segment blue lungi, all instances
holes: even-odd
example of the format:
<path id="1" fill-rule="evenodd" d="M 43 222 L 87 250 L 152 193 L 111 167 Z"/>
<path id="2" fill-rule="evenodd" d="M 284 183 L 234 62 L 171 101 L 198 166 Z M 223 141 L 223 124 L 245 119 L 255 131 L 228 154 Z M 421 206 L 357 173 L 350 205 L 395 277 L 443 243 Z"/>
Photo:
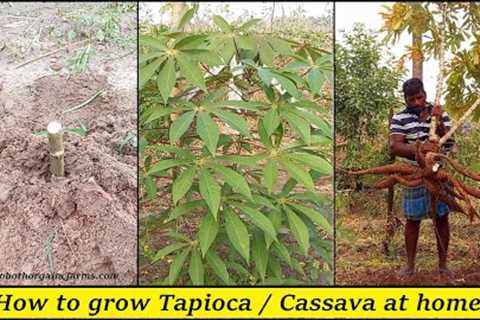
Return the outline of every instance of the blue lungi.
<path id="1" fill-rule="evenodd" d="M 407 219 L 415 220 L 419 220 L 431 217 L 431 195 L 429 191 L 423 186 L 411 188 L 405 187 L 403 188 L 402 207 L 404 213 Z M 437 201 L 437 217 L 442 217 L 449 213 L 449 207 L 444 203 L 440 201 Z"/>

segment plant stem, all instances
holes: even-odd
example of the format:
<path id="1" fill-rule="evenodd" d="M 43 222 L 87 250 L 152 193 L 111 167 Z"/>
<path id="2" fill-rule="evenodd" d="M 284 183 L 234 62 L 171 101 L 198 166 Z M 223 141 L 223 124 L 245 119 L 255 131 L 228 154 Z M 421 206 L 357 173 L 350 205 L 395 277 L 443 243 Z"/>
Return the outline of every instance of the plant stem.
<path id="1" fill-rule="evenodd" d="M 49 144 L 50 166 L 50 170 L 53 175 L 59 177 L 64 177 L 64 152 L 63 133 L 63 129 L 61 123 L 54 121 L 49 123 L 47 128 Z"/>

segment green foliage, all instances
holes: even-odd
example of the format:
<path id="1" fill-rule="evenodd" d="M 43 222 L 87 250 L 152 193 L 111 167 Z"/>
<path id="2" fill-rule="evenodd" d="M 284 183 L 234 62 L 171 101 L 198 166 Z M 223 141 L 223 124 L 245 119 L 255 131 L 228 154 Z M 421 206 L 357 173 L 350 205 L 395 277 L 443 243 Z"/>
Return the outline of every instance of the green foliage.
<path id="1" fill-rule="evenodd" d="M 431 57 L 438 58 L 440 38 L 439 22 L 442 18 L 442 6 L 445 5 L 446 19 L 445 39 L 442 45 L 444 49 L 446 59 L 445 70 L 447 86 L 445 100 L 446 109 L 454 116 L 459 116 L 469 108 L 480 95 L 478 94 L 480 87 L 480 43 L 478 37 L 478 33 L 480 29 L 480 4 L 476 2 L 433 2 L 413 3 L 399 2 L 390 7 L 386 7 L 387 11 L 383 13 L 384 19 L 384 29 L 388 32 L 384 40 L 396 43 L 403 32 L 423 34 L 421 47 L 411 47 L 407 53 L 412 59 L 424 56 L 425 61 Z M 480 117 L 480 111 L 476 110 L 475 117 L 477 121 Z"/>
<path id="2" fill-rule="evenodd" d="M 321 103 L 323 97 L 331 94 L 325 85 L 330 82 L 332 70 L 332 55 L 323 49 L 270 35 L 256 33 L 251 29 L 258 21 L 248 21 L 239 26 L 231 24 L 220 16 L 214 16 L 215 31 L 199 33 L 155 29 L 140 36 L 140 81 L 141 93 L 140 128 L 141 178 L 144 204 L 158 201 L 159 187 L 168 192 L 168 199 L 163 199 L 167 208 L 159 214 L 175 232 L 169 244 L 155 253 L 143 252 L 153 263 L 168 257 L 170 268 L 163 283 L 218 284 L 273 284 L 292 283 L 292 277 L 307 283 L 331 283 L 333 226 L 331 197 L 319 192 L 315 185 L 321 178 L 332 174 L 331 157 L 332 137 L 328 107 Z M 180 20 L 179 25 L 192 18 L 195 10 L 189 9 Z M 195 221 L 193 230 L 185 230 L 180 226 L 186 221 Z M 157 179 L 170 178 L 173 183 L 160 187 Z M 234 93 L 238 100 L 231 98 Z"/>
<path id="3" fill-rule="evenodd" d="M 402 72 L 391 65 L 391 60 L 383 61 L 384 53 L 379 42 L 373 33 L 365 29 L 364 25 L 356 25 L 351 33 L 344 34 L 343 41 L 336 44 L 336 70 L 335 106 L 336 110 L 336 132 L 347 140 L 348 145 L 346 153 L 346 165 L 350 164 L 354 161 L 358 163 L 358 159 L 364 151 L 365 144 L 371 138 L 376 136 L 381 128 L 387 126 L 386 120 L 389 114 L 389 110 L 398 106 L 400 102 L 396 96 Z"/>

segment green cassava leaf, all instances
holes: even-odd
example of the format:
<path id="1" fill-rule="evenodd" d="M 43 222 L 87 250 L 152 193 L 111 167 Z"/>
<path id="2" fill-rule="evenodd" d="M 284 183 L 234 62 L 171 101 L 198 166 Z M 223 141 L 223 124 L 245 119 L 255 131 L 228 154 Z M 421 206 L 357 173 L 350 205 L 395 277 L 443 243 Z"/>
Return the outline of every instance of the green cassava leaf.
<path id="1" fill-rule="evenodd" d="M 249 185 L 244 177 L 235 171 L 229 168 L 222 166 L 216 165 L 212 168 L 223 176 L 225 182 L 231 186 L 235 191 L 243 195 L 249 199 L 252 199 L 252 196 Z"/>
<path id="2" fill-rule="evenodd" d="M 184 113 L 175 120 L 171 125 L 169 131 L 169 138 L 171 143 L 174 144 L 187 130 L 195 117 L 196 111 L 189 111 Z"/>
<path id="3" fill-rule="evenodd" d="M 311 168 L 319 172 L 323 175 L 328 176 L 333 174 L 333 169 L 331 163 L 326 160 L 320 157 L 307 153 L 303 153 L 297 152 L 299 153 L 293 153 L 289 155 L 289 158 L 301 162 Z"/>
<path id="4" fill-rule="evenodd" d="M 314 190 L 314 184 L 310 175 L 310 174 L 301 167 L 289 160 L 284 157 L 283 157 L 279 160 L 282 165 L 287 171 L 290 177 L 291 177 L 301 183 L 308 189 L 312 191 Z"/>
<path id="5" fill-rule="evenodd" d="M 239 27 L 239 30 L 244 31 L 248 31 L 248 29 L 259 23 L 259 22 L 263 20 L 256 18 L 252 19 L 251 19 L 246 22 Z"/>
<path id="6" fill-rule="evenodd" d="M 278 114 L 277 110 L 272 108 L 266 114 L 263 119 L 263 125 L 265 129 L 268 136 L 271 136 L 276 129 L 280 124 L 280 118 Z"/>
<path id="7" fill-rule="evenodd" d="M 196 9 L 197 8 L 193 7 L 189 9 L 182 15 L 182 16 L 177 25 L 177 30 L 182 30 L 189 22 L 193 17 L 196 11 Z"/>
<path id="8" fill-rule="evenodd" d="M 260 56 L 262 63 L 268 66 L 272 66 L 273 65 L 274 53 L 268 42 L 261 42 L 258 48 Z"/>
<path id="9" fill-rule="evenodd" d="M 215 154 L 220 134 L 219 128 L 215 122 L 211 119 L 210 115 L 206 112 L 199 112 L 197 119 L 197 131 L 200 137 L 203 141 L 211 154 Z"/>
<path id="10" fill-rule="evenodd" d="M 293 113 L 287 111 L 283 111 L 281 114 L 288 122 L 293 129 L 297 132 L 304 142 L 308 145 L 311 143 L 311 129 L 310 125 L 307 121 Z"/>
<path id="11" fill-rule="evenodd" d="M 203 218 L 199 228 L 198 236 L 200 247 L 203 257 L 205 257 L 211 245 L 215 239 L 217 235 L 219 228 L 218 222 L 215 219 L 211 214 L 206 214 Z"/>
<path id="12" fill-rule="evenodd" d="M 172 107 L 165 107 L 161 106 L 163 107 L 156 107 L 152 108 L 154 109 L 150 115 L 144 123 L 145 124 L 147 124 L 153 121 L 177 111 L 178 110 Z"/>
<path id="13" fill-rule="evenodd" d="M 166 38 L 157 38 L 150 36 L 141 35 L 139 38 L 139 44 L 142 45 L 150 47 L 150 48 L 158 50 L 162 52 L 167 48 L 164 42 Z"/>
<path id="14" fill-rule="evenodd" d="M 263 175 L 263 184 L 267 189 L 271 194 L 274 187 L 278 177 L 278 166 L 277 162 L 273 159 L 272 159 L 268 161 L 267 162 L 264 168 Z"/>
<path id="15" fill-rule="evenodd" d="M 308 82 L 310 89 L 310 91 L 314 94 L 319 94 L 322 86 L 325 80 L 319 68 L 317 67 L 313 67 L 308 74 Z"/>
<path id="16" fill-rule="evenodd" d="M 239 217 L 233 212 L 228 208 L 224 210 L 225 224 L 225 228 L 229 239 L 233 246 L 240 254 L 245 260 L 248 265 L 250 254 L 250 243 L 249 234 L 247 229 L 245 225 Z"/>
<path id="17" fill-rule="evenodd" d="M 316 224 L 330 236 L 333 237 L 333 227 L 323 215 L 318 211 L 312 208 L 297 204 L 291 204 L 291 206 L 301 213 L 308 217 L 310 220 Z"/>
<path id="18" fill-rule="evenodd" d="M 248 137 L 251 137 L 246 121 L 240 116 L 235 114 L 235 113 L 224 110 L 219 110 L 214 112 L 215 115 L 224 122 L 228 124 L 231 128 Z"/>
<path id="19" fill-rule="evenodd" d="M 200 193 L 207 204 L 208 207 L 214 218 L 217 219 L 217 213 L 220 205 L 221 195 L 221 189 L 220 187 L 210 173 L 207 168 L 203 168 L 200 172 L 199 179 L 199 185 Z"/>
<path id="20" fill-rule="evenodd" d="M 176 81 L 176 76 L 175 63 L 174 59 L 170 58 L 166 60 L 161 69 L 157 78 L 157 85 L 162 96 L 166 104 L 174 85 L 175 86 Z"/>
<path id="21" fill-rule="evenodd" d="M 285 207 L 285 212 L 287 216 L 289 226 L 294 236 L 298 243 L 300 248 L 303 255 L 308 255 L 309 245 L 310 247 L 309 236 L 309 232 L 307 227 L 303 221 L 290 209 L 287 207 Z"/>
<path id="22" fill-rule="evenodd" d="M 191 212 L 195 209 L 201 207 L 205 205 L 205 202 L 202 200 L 195 200 L 180 205 L 172 209 L 166 222 L 172 221 L 173 220 L 179 217 Z"/>
<path id="23" fill-rule="evenodd" d="M 203 74 L 199 67 L 198 63 L 194 62 L 194 60 L 186 54 L 182 53 L 178 53 L 176 56 L 177 63 L 180 69 L 181 74 L 191 83 L 204 91 L 207 91 Z"/>
<path id="24" fill-rule="evenodd" d="M 228 24 L 224 18 L 218 15 L 214 15 L 213 18 L 215 25 L 219 27 L 222 32 L 228 33 L 233 31 L 232 27 Z"/>
<path id="25" fill-rule="evenodd" d="M 188 245 L 188 243 L 178 242 L 174 243 L 173 243 L 163 248 L 157 252 L 151 262 L 154 263 L 166 256 Z"/>
<path id="26" fill-rule="evenodd" d="M 159 57 L 149 64 L 144 66 L 145 67 L 140 68 L 139 75 L 140 73 L 139 80 L 139 85 L 140 89 L 152 78 L 156 71 L 166 58 L 167 57 Z"/>
<path id="27" fill-rule="evenodd" d="M 276 235 L 276 231 L 274 227 L 268 217 L 261 212 L 257 210 L 244 205 L 236 204 L 235 205 L 235 206 L 244 212 L 250 218 L 253 223 L 267 234 L 267 235 L 276 240 L 277 239 Z"/>
<path id="28" fill-rule="evenodd" d="M 187 164 L 191 162 L 191 161 L 183 159 L 165 159 L 167 160 L 162 160 L 153 165 L 147 173 L 147 175 L 150 175 L 159 173 L 167 169 L 178 166 Z"/>
<path id="29" fill-rule="evenodd" d="M 206 259 L 209 265 L 213 270 L 214 271 L 216 276 L 221 279 L 223 283 L 227 285 L 231 285 L 232 281 L 230 280 L 228 272 L 225 264 L 222 260 L 214 251 L 211 250 L 210 249 L 206 255 Z"/>
<path id="30" fill-rule="evenodd" d="M 187 257 L 190 252 L 190 247 L 185 249 L 181 252 L 181 253 L 177 255 L 170 266 L 168 278 L 168 281 L 170 286 L 174 285 L 178 278 L 184 265 L 185 261 Z"/>
<path id="31" fill-rule="evenodd" d="M 204 285 L 204 267 L 202 259 L 198 250 L 194 249 L 192 252 L 190 261 L 189 266 L 189 272 L 190 278 L 192 281 L 193 285 L 198 285 L 200 286 Z"/>
<path id="32" fill-rule="evenodd" d="M 265 279 L 267 268 L 269 255 L 268 254 L 268 249 L 265 245 L 265 241 L 263 235 L 260 233 L 256 233 L 253 239 L 252 244 L 252 259 L 255 264 L 255 267 L 263 282 Z"/>
<path id="33" fill-rule="evenodd" d="M 190 189 L 192 185 L 196 170 L 196 166 L 192 166 L 182 172 L 175 180 L 172 187 L 172 195 L 174 204 L 176 204 Z"/>

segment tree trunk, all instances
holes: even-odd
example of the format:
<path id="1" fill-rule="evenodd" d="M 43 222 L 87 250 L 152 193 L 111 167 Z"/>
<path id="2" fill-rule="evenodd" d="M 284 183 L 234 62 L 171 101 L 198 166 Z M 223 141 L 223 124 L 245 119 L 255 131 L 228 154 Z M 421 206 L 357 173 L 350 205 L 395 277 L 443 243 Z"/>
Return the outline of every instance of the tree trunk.
<path id="1" fill-rule="evenodd" d="M 182 16 L 185 11 L 186 7 L 186 3 L 184 2 L 171 2 L 172 10 L 172 14 L 170 22 L 170 25 L 172 28 L 176 26 L 179 22 Z"/>
<path id="2" fill-rule="evenodd" d="M 415 51 L 412 57 L 412 77 L 421 79 L 422 81 L 423 75 L 423 54 L 421 50 L 422 46 L 422 34 L 418 34 L 412 33 L 412 46 Z"/>

